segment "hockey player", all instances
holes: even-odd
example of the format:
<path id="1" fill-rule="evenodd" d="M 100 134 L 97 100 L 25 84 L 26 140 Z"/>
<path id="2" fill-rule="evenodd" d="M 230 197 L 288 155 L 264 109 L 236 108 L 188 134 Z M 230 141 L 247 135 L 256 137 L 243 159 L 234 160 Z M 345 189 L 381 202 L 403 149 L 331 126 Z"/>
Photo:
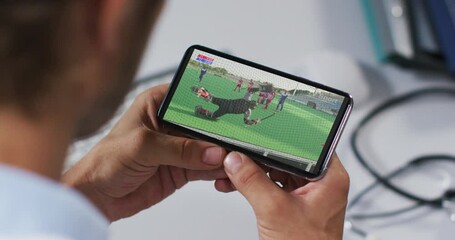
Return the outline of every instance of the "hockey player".
<path id="1" fill-rule="evenodd" d="M 288 96 L 287 91 L 285 90 L 283 90 L 280 97 L 279 102 L 276 108 L 276 111 L 282 111 L 283 109 L 284 104 Z M 280 109 L 280 110 L 277 109 L 281 108 Z"/>
<path id="2" fill-rule="evenodd" d="M 248 85 L 247 92 L 252 92 L 253 90 L 254 83 L 252 79 L 250 81 L 249 79 Z"/>
<path id="3" fill-rule="evenodd" d="M 241 88 L 242 85 L 244 80 L 243 80 L 241 77 L 238 81 L 236 86 L 234 90 L 235 92 L 238 88 L 238 92 L 240 92 Z"/>
<path id="4" fill-rule="evenodd" d="M 226 114 L 244 114 L 244 124 L 251 125 L 260 123 L 260 119 L 255 119 L 251 120 L 251 111 L 256 108 L 257 104 L 255 100 L 251 100 L 252 92 L 247 92 L 244 98 L 236 99 L 228 99 L 218 98 L 212 95 L 204 88 L 192 87 L 192 91 L 199 96 L 204 98 L 208 102 L 212 103 L 218 106 L 218 108 L 214 113 L 208 110 L 199 105 L 195 107 L 195 115 L 201 117 L 212 120 L 216 120 Z"/>
<path id="5" fill-rule="evenodd" d="M 273 90 L 272 92 L 268 93 L 265 106 L 264 109 L 268 109 L 268 106 L 274 98 L 275 97 L 275 93 Z"/>
<path id="6" fill-rule="evenodd" d="M 208 70 L 207 69 L 205 66 L 202 66 L 201 71 L 200 69 L 199 82 L 200 82 L 202 81 Z"/>

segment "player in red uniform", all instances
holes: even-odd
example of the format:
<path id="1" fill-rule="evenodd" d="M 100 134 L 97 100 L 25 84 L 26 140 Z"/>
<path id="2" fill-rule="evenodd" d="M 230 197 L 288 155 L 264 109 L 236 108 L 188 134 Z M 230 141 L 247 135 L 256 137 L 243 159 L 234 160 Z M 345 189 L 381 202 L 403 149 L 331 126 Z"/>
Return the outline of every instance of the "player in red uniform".
<path id="1" fill-rule="evenodd" d="M 252 79 L 248 82 L 248 86 L 247 90 L 248 92 L 252 92 L 254 84 L 253 80 Z"/>
<path id="2" fill-rule="evenodd" d="M 234 90 L 235 92 L 238 88 L 238 91 L 239 93 L 244 80 L 243 79 L 239 79 L 236 86 Z"/>
<path id="3" fill-rule="evenodd" d="M 267 92 L 263 92 L 265 91 L 261 92 L 260 92 L 258 96 L 258 100 L 257 100 L 259 104 L 265 104 L 266 100 L 268 97 L 269 93 Z"/>
<path id="4" fill-rule="evenodd" d="M 265 108 L 264 106 L 264 109 L 268 109 L 268 106 L 272 100 L 273 100 L 275 96 L 275 92 L 274 91 L 270 92 L 269 92 L 267 96 Z"/>

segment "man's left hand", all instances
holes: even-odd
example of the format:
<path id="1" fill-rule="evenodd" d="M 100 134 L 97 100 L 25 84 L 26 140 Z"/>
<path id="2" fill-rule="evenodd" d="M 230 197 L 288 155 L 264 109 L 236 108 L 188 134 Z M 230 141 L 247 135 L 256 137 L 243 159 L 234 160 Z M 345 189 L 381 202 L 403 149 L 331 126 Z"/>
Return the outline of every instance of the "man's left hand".
<path id="1" fill-rule="evenodd" d="M 109 134 L 99 143 L 79 162 L 61 177 L 65 184 L 76 188 L 84 194 L 112 221 L 130 216 L 159 202 L 167 197 L 190 181 L 224 179 L 228 177 L 221 166 L 226 154 L 225 150 L 213 144 L 205 142 L 172 135 L 168 130 L 162 128 L 158 122 L 156 116 L 157 111 L 168 87 L 166 84 L 151 89 L 141 94 Z"/>

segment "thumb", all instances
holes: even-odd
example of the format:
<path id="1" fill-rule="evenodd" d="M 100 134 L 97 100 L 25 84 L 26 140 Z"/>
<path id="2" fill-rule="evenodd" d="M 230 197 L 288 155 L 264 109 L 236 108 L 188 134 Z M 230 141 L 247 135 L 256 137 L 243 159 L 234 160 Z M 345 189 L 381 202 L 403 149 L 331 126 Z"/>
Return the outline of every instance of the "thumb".
<path id="1" fill-rule="evenodd" d="M 281 197 L 285 196 L 285 194 L 264 172 L 261 168 L 245 155 L 235 152 L 230 152 L 224 160 L 224 166 L 227 174 L 230 180 L 235 187 L 247 200 L 253 208 L 256 213 L 257 214 L 266 210 L 270 207 L 270 204 Z"/>

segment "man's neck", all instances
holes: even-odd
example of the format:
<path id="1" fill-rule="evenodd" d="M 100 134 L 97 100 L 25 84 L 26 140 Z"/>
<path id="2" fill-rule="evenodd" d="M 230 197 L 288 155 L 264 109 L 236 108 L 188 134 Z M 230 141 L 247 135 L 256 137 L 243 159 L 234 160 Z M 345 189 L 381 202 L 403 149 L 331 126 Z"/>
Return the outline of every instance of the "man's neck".
<path id="1" fill-rule="evenodd" d="M 70 145 L 72 129 L 65 129 L 65 124 L 58 119 L 46 118 L 35 119 L 26 116 L 14 109 L 2 109 L 0 111 L 0 163 L 6 164 L 36 173 L 57 180 L 60 178 L 69 143 Z"/>

